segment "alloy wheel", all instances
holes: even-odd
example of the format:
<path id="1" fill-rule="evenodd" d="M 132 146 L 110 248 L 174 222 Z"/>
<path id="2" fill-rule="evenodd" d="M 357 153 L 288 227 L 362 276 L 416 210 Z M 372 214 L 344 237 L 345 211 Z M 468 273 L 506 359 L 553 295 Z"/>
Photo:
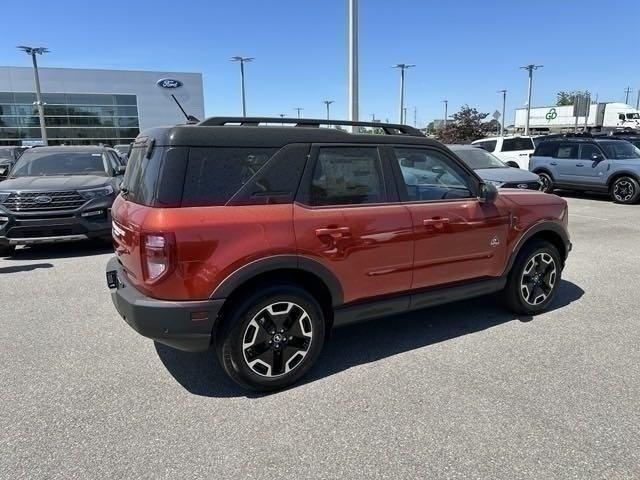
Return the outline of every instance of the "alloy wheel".
<path id="1" fill-rule="evenodd" d="M 530 305 L 535 306 L 539 305 L 547 300 L 553 289 L 556 281 L 557 273 L 556 263 L 551 255 L 545 252 L 539 252 L 531 257 L 525 266 L 521 277 L 520 290 L 524 301 Z"/>
<path id="2" fill-rule="evenodd" d="M 248 367 L 256 374 L 266 377 L 277 377 L 287 374 L 301 364 L 308 352 L 313 338 L 313 329 L 309 314 L 300 306 L 291 302 L 277 302 L 264 307 L 254 316 L 245 329 L 242 346 L 243 356 Z"/>
<path id="3" fill-rule="evenodd" d="M 621 179 L 614 184 L 613 190 L 613 194 L 616 200 L 621 202 L 625 202 L 629 201 L 633 197 L 635 193 L 635 189 L 633 184 L 629 181 L 625 179 Z"/>
<path id="4" fill-rule="evenodd" d="M 551 188 L 551 182 L 550 178 L 546 175 L 540 175 L 539 177 L 541 184 L 541 191 L 546 192 L 548 192 Z"/>

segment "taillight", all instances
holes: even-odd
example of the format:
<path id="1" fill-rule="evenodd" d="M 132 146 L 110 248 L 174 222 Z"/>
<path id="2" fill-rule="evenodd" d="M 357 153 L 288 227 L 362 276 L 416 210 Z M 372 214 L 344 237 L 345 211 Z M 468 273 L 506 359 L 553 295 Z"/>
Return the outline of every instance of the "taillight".
<path id="1" fill-rule="evenodd" d="M 144 233 L 141 238 L 142 248 L 142 259 L 144 275 L 146 281 L 152 283 L 157 281 L 172 271 L 175 266 L 175 236 L 171 233 Z"/>

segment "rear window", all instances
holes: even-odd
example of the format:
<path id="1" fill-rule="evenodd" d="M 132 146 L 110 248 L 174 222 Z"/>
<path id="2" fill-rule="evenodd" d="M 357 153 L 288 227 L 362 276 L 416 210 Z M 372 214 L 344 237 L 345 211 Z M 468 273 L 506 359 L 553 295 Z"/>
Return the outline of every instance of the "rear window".
<path id="1" fill-rule="evenodd" d="M 497 142 L 496 140 L 493 140 L 489 141 L 484 141 L 475 143 L 475 145 L 477 145 L 485 150 L 489 152 L 494 152 L 495 148 L 496 148 Z"/>
<path id="2" fill-rule="evenodd" d="M 502 152 L 511 151 L 530 150 L 534 150 L 534 144 L 532 138 L 527 138 L 518 137 L 514 138 L 505 138 L 503 141 Z"/>
<path id="3" fill-rule="evenodd" d="M 187 170 L 185 176 L 182 202 L 182 206 L 206 206 L 225 205 L 237 191 L 253 177 L 257 172 L 278 149 L 257 147 L 247 148 L 225 147 L 218 147 L 206 148 L 199 147 L 190 149 Z"/>

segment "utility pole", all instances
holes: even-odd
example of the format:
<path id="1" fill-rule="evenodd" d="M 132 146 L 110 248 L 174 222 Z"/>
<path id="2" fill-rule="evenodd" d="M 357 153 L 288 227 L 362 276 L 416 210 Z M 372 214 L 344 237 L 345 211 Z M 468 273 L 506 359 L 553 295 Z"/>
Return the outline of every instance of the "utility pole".
<path id="1" fill-rule="evenodd" d="M 586 92 L 586 96 L 585 100 L 586 104 L 586 112 L 583 131 L 586 132 L 588 127 L 588 121 L 590 113 L 591 105 L 591 94 L 588 92 Z"/>
<path id="2" fill-rule="evenodd" d="M 348 119 L 351 121 L 358 121 L 359 116 L 358 83 L 358 0 L 348 0 L 348 65 L 349 70 L 348 75 L 349 79 L 348 100 L 349 106 Z"/>
<path id="3" fill-rule="evenodd" d="M 402 124 L 406 124 L 407 120 L 407 107 L 404 107 L 403 109 L 403 113 Z"/>
<path id="4" fill-rule="evenodd" d="M 400 88 L 399 111 L 399 123 L 403 125 L 404 107 L 404 88 L 405 70 L 416 66 L 413 64 L 407 64 L 401 63 L 403 64 L 397 64 L 392 68 L 399 68 L 401 73 L 400 80 Z"/>
<path id="5" fill-rule="evenodd" d="M 532 89 L 532 85 L 533 71 L 543 67 L 543 65 L 530 64 L 519 68 L 527 70 L 528 74 L 528 92 L 527 111 L 524 135 L 529 135 L 530 115 L 531 107 Z"/>
<path id="6" fill-rule="evenodd" d="M 502 93 L 503 100 L 502 105 L 502 122 L 501 126 L 500 135 L 502 137 L 504 136 L 505 124 L 506 101 L 506 95 L 507 91 L 508 90 L 504 89 L 503 90 L 499 90 L 498 93 Z"/>
<path id="7" fill-rule="evenodd" d="M 36 103 L 38 110 L 39 120 L 42 140 L 44 145 L 47 146 L 48 144 L 43 104 L 41 96 L 41 90 L 36 55 L 42 55 L 49 52 L 48 48 L 42 47 L 17 46 L 17 48 L 24 51 L 24 52 L 32 57 L 36 98 Z"/>
<path id="8" fill-rule="evenodd" d="M 443 128 L 445 128 L 447 127 L 448 115 L 448 100 L 444 100 L 442 101 L 444 104 L 444 119 Z"/>
<path id="9" fill-rule="evenodd" d="M 241 80 L 241 94 L 242 112 L 242 116 L 246 118 L 246 109 L 245 86 L 245 81 L 244 64 L 251 62 L 255 59 L 251 57 L 234 56 L 229 60 L 235 62 L 239 62 L 240 66 Z"/>
<path id="10" fill-rule="evenodd" d="M 637 97 L 636 106 L 636 110 L 640 110 L 640 87 L 638 90 Z"/>
<path id="11" fill-rule="evenodd" d="M 375 122 L 376 121 L 375 117 L 375 113 L 373 113 L 371 114 L 372 122 Z"/>
<path id="12" fill-rule="evenodd" d="M 628 86 L 625 90 L 626 95 L 625 100 L 625 104 L 627 104 L 628 106 L 629 100 L 629 95 L 632 91 L 632 89 Z"/>
<path id="13" fill-rule="evenodd" d="M 326 106 L 326 114 L 327 120 L 330 120 L 330 105 L 335 102 L 332 100 L 324 100 L 323 102 Z"/>
<path id="14" fill-rule="evenodd" d="M 293 109 L 297 111 L 297 118 L 301 118 L 301 114 L 299 113 L 305 108 L 299 107 L 297 107 Z"/>
<path id="15" fill-rule="evenodd" d="M 414 107 L 414 127 L 417 127 L 417 107 Z"/>

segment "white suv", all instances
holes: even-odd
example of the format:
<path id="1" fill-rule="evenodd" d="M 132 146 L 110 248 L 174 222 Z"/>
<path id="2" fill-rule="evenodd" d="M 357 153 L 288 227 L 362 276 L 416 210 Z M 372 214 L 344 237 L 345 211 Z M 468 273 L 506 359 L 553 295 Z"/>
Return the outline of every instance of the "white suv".
<path id="1" fill-rule="evenodd" d="M 480 147 L 492 153 L 501 160 L 511 166 L 517 166 L 528 171 L 530 155 L 535 151 L 535 145 L 532 137 L 518 136 L 514 137 L 496 137 L 486 138 L 472 142 L 472 144 Z"/>

